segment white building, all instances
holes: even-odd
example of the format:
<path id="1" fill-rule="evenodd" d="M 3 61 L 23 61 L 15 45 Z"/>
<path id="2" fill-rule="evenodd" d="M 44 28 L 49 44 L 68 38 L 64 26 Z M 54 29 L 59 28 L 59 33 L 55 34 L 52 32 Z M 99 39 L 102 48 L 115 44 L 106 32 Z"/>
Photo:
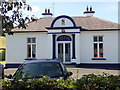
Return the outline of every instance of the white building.
<path id="1" fill-rule="evenodd" d="M 58 59 L 64 63 L 67 64 L 74 64 L 78 66 L 109 66 L 109 67 L 113 66 L 118 66 L 120 63 L 119 64 L 120 57 L 119 52 L 120 54 L 120 32 L 118 28 L 118 24 L 105 20 L 95 17 L 92 15 L 95 13 L 91 8 L 89 12 L 87 7 L 87 11 L 84 12 L 85 16 L 70 17 L 70 16 L 63 15 L 56 17 L 52 17 L 52 13 L 46 11 L 42 14 L 46 17 L 41 18 L 36 22 L 34 22 L 28 23 L 28 27 L 26 29 L 22 29 L 16 28 L 13 30 L 14 34 L 12 35 L 6 35 L 6 67 L 16 67 L 26 60 L 43 59 Z"/>

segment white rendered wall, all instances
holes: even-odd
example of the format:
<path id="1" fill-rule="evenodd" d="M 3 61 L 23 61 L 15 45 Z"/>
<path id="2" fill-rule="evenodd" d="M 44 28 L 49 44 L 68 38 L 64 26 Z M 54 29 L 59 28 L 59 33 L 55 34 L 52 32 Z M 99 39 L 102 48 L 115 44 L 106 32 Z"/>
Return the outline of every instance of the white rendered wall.
<path id="1" fill-rule="evenodd" d="M 36 53 L 37 51 L 36 58 L 39 59 L 50 59 L 53 57 L 51 57 L 52 55 L 51 54 L 52 50 L 51 46 L 52 48 L 51 43 L 51 35 L 49 35 L 46 33 L 14 33 L 13 37 L 12 35 L 8 36 L 7 34 L 6 39 L 7 43 L 6 44 L 6 62 L 9 63 L 19 63 L 24 62 L 27 57 L 27 38 L 32 37 L 36 37 L 36 46 L 37 44 L 36 49 Z"/>
<path id="2" fill-rule="evenodd" d="M 80 53 L 81 55 L 80 51 L 81 43 L 80 38 L 81 40 L 80 35 L 80 33 L 76 34 L 75 35 L 75 47 L 76 59 L 74 59 L 74 62 L 76 62 L 76 64 L 80 64 L 81 60 L 80 59 Z"/>
<path id="3" fill-rule="evenodd" d="M 95 32 L 97 31 L 93 31 L 89 32 L 91 31 L 87 31 L 85 32 L 81 32 L 80 38 L 81 42 L 80 40 L 80 47 L 81 45 L 80 50 L 80 63 L 118 63 L 118 32 L 116 31 L 99 31 Z M 93 56 L 94 58 L 93 43 L 93 36 L 97 36 L 95 35 L 101 36 L 102 34 L 103 38 L 103 43 L 104 41 L 103 45 L 104 51 L 103 50 L 104 58 L 106 58 L 106 60 L 92 60 Z"/>
<path id="4" fill-rule="evenodd" d="M 118 31 L 118 63 L 120 63 L 120 31 Z"/>
<path id="5" fill-rule="evenodd" d="M 118 51 L 118 32 L 116 31 L 106 31 L 102 32 L 98 31 L 99 32 L 91 31 L 87 31 L 83 32 L 80 33 L 76 34 L 75 35 L 75 39 L 76 39 L 75 43 L 76 49 L 76 59 L 73 59 L 72 62 L 76 62 L 77 64 L 82 63 L 117 63 L 118 61 L 118 53 L 119 51 L 120 53 L 120 47 Z M 6 59 L 7 63 L 19 63 L 24 62 L 27 57 L 27 38 L 30 37 L 36 37 L 36 42 L 37 46 L 36 50 L 37 54 L 36 58 L 39 59 L 51 59 L 52 57 L 52 36 L 51 34 L 43 33 L 18 33 L 13 35 L 8 36 L 7 34 L 6 39 Z M 93 36 L 95 36 L 96 35 L 103 35 L 104 46 L 104 58 L 105 56 L 106 60 L 92 60 L 93 56 L 94 56 L 93 49 Z M 119 58 L 120 60 L 120 56 L 119 54 Z M 120 43 L 119 44 L 120 46 Z"/>

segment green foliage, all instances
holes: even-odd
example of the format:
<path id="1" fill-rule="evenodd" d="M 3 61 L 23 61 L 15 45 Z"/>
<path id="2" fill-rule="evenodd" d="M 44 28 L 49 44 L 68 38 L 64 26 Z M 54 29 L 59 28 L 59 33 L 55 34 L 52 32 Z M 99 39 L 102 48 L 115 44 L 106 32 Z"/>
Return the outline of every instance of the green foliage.
<path id="1" fill-rule="evenodd" d="M 0 17 L 1 15 L 0 19 L 2 22 L 2 29 L 9 34 L 14 34 L 11 32 L 11 28 L 12 29 L 16 26 L 20 27 L 18 28 L 22 28 L 26 29 L 27 25 L 25 24 L 31 21 L 36 21 L 36 19 L 32 16 L 30 17 L 23 15 L 23 10 L 30 11 L 33 9 L 24 1 L 26 0 L 15 0 L 17 1 L 13 0 L 2 0 L 0 3 L 1 8 L 0 9 L 1 12 Z"/>
<path id="2" fill-rule="evenodd" d="M 103 73 L 105 74 L 99 75 L 90 74 L 88 75 L 82 75 L 84 76 L 80 79 L 79 79 L 76 81 L 76 85 L 77 89 L 86 90 L 120 90 L 120 76 L 116 76 L 110 75 Z"/>
<path id="3" fill-rule="evenodd" d="M 23 79 L 17 79 L 12 81 L 6 80 L 3 81 L 2 86 L 3 86 L 2 90 L 23 90 L 21 89 L 26 90 L 65 90 L 63 89 L 68 90 L 72 90 L 74 87 L 73 83 L 74 84 L 75 84 L 74 80 L 68 79 L 69 80 L 55 79 L 50 79 L 49 77 L 45 76 L 42 77 L 44 78 L 34 79 L 30 79 L 26 80 L 25 78 Z"/>
<path id="4" fill-rule="evenodd" d="M 27 78 L 20 79 L 16 79 L 12 81 L 8 80 L 4 80 L 2 83 L 3 88 L 1 89 L 4 90 L 23 90 L 21 89 L 28 90 L 120 90 L 120 76 L 117 76 L 105 74 L 99 75 L 90 74 L 88 75 L 83 75 L 80 79 L 76 79 L 78 80 L 68 78 L 67 80 L 59 79 L 52 79 L 46 76 L 43 76 L 43 78 L 35 79 L 25 79 Z"/>

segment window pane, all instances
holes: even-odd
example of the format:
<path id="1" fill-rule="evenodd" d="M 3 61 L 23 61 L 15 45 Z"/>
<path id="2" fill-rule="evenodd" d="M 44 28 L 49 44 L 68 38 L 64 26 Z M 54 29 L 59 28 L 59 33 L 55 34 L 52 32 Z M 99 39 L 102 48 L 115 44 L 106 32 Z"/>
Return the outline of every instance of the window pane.
<path id="1" fill-rule="evenodd" d="M 65 44 L 65 54 L 68 54 L 69 53 L 69 49 L 70 45 L 69 43 L 67 44 Z"/>
<path id="2" fill-rule="evenodd" d="M 97 42 L 97 36 L 94 37 L 94 42 Z"/>
<path id="3" fill-rule="evenodd" d="M 65 62 L 70 62 L 70 43 L 65 43 Z"/>
<path id="4" fill-rule="evenodd" d="M 63 61 L 63 45 L 64 44 L 60 43 L 58 45 L 58 58 L 62 63 Z"/>
<path id="5" fill-rule="evenodd" d="M 36 43 L 36 38 L 32 38 L 32 43 Z"/>
<path id="6" fill-rule="evenodd" d="M 32 58 L 35 58 L 36 56 L 36 45 L 34 45 L 36 44 L 32 45 Z"/>
<path id="7" fill-rule="evenodd" d="M 58 45 L 58 54 L 63 54 L 63 44 L 61 43 L 59 44 Z"/>
<path id="8" fill-rule="evenodd" d="M 71 41 L 71 37 L 66 35 L 61 35 L 63 36 L 59 36 L 57 39 L 57 41 Z"/>
<path id="9" fill-rule="evenodd" d="M 27 48 L 28 53 L 27 51 L 28 54 L 27 57 L 30 58 L 31 56 L 31 45 L 28 45 Z"/>
<path id="10" fill-rule="evenodd" d="M 31 38 L 28 38 L 27 41 L 27 43 L 31 43 Z"/>
<path id="11" fill-rule="evenodd" d="M 99 42 L 102 42 L 103 41 L 103 37 L 101 36 L 99 36 Z"/>
<path id="12" fill-rule="evenodd" d="M 100 43 L 99 46 L 99 57 L 103 57 L 103 43 Z"/>
<path id="13" fill-rule="evenodd" d="M 94 57 L 98 57 L 97 50 L 97 44 L 95 42 L 94 47 Z"/>

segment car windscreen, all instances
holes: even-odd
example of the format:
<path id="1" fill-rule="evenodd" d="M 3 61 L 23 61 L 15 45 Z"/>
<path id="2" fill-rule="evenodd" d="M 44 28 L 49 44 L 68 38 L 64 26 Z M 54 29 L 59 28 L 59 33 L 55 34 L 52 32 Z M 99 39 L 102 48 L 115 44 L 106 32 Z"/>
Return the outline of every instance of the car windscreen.
<path id="1" fill-rule="evenodd" d="M 14 76 L 15 78 L 19 77 L 17 78 L 23 78 L 27 76 L 29 77 L 33 77 L 38 78 L 42 76 L 57 77 L 64 75 L 63 74 L 62 68 L 60 64 L 59 63 L 45 62 L 41 62 L 39 63 L 31 63 L 23 64 L 16 72 Z"/>

